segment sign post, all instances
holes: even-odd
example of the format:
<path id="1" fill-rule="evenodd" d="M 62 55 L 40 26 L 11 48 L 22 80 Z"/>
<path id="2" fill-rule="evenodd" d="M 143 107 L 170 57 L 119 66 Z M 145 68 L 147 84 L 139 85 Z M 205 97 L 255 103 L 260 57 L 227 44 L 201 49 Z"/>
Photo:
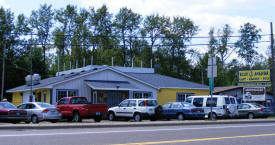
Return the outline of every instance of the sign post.
<path id="1" fill-rule="evenodd" d="M 217 119 L 213 117 L 213 98 L 214 82 L 214 77 L 218 76 L 217 75 L 217 72 L 216 57 L 210 57 L 212 58 L 208 58 L 208 64 L 207 75 L 209 79 L 209 89 L 211 97 L 210 113 L 210 120 L 214 120 Z"/>

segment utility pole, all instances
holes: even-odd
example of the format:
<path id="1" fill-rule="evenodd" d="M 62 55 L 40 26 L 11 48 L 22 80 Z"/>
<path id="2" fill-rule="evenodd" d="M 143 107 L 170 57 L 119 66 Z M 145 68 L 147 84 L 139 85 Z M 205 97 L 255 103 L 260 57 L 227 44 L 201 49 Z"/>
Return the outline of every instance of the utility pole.
<path id="1" fill-rule="evenodd" d="M 271 44 L 270 49 L 271 47 L 272 61 L 272 85 L 273 101 L 273 112 L 275 111 L 275 107 L 274 103 L 275 97 L 275 56 L 274 43 L 273 30 L 273 26 L 272 22 L 270 22 L 271 36 Z"/>
<path id="2" fill-rule="evenodd" d="M 6 46 L 6 40 L 5 31 L 3 34 L 4 39 L 3 40 L 3 54 L 2 58 L 3 56 L 2 61 L 2 75 L 1 90 L 1 99 L 0 101 L 4 99 L 4 87 L 5 73 L 5 60 Z M 5 18 L 4 21 L 5 25 L 7 23 L 6 18 L 6 13 L 4 13 L 5 17 L 4 15 Z M 2 30 L 6 30 L 5 28 Z"/>

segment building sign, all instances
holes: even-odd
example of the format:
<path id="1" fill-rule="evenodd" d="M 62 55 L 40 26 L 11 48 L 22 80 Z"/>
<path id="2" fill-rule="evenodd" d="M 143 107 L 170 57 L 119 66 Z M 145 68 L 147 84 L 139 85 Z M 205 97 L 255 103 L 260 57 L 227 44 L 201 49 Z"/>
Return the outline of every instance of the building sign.
<path id="1" fill-rule="evenodd" d="M 243 101 L 265 101 L 265 87 L 249 87 L 247 88 L 243 88 Z"/>
<path id="2" fill-rule="evenodd" d="M 244 83 L 248 82 L 246 83 L 253 82 L 268 82 L 272 81 L 270 79 L 270 69 L 266 69 L 262 70 L 247 70 L 239 71 L 239 83 Z"/>

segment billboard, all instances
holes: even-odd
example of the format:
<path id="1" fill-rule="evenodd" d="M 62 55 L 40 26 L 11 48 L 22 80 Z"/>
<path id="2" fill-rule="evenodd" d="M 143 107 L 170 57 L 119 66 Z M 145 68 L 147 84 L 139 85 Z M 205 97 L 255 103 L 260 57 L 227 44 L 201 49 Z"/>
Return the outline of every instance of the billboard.
<path id="1" fill-rule="evenodd" d="M 246 87 L 244 88 L 243 89 L 243 101 L 265 101 L 265 87 Z"/>
<path id="2" fill-rule="evenodd" d="M 244 83 L 261 82 L 268 82 L 272 81 L 270 79 L 270 69 L 264 69 L 262 70 L 245 70 L 239 71 L 239 77 L 238 75 L 239 80 L 239 83 Z"/>

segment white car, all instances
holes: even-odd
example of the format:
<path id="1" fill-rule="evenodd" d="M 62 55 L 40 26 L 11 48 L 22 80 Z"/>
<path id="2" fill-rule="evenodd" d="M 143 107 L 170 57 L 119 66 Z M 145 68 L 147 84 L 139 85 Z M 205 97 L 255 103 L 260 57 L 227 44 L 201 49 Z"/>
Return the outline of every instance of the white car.
<path id="1" fill-rule="evenodd" d="M 155 109 L 157 106 L 157 100 L 153 99 L 127 99 L 123 101 L 119 104 L 120 105 L 108 109 L 108 116 L 110 121 L 112 121 L 116 119 L 117 118 L 124 118 L 129 119 L 133 118 L 136 121 L 140 121 L 145 118 L 149 118 L 150 120 L 154 120 L 155 118 Z"/>
<path id="2" fill-rule="evenodd" d="M 231 96 L 219 95 L 213 95 L 212 98 L 212 108 L 213 116 L 212 114 L 213 119 L 216 119 L 218 117 L 229 117 L 231 118 L 238 117 L 237 101 L 235 97 Z M 211 106 L 211 96 L 189 96 L 186 101 L 196 106 L 197 107 L 203 108 L 205 113 L 205 118 L 210 118 Z"/>

